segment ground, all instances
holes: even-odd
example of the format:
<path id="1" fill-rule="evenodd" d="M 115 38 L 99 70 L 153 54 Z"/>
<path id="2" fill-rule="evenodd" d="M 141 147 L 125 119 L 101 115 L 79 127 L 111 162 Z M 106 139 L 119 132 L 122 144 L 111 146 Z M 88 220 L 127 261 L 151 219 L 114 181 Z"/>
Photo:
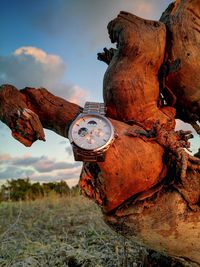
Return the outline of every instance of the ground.
<path id="1" fill-rule="evenodd" d="M 159 256 L 160 254 L 150 251 L 129 241 L 113 231 L 104 223 L 101 211 L 94 203 L 81 196 L 58 197 L 54 195 L 50 197 L 34 201 L 18 202 L 6 202 L 0 203 L 0 266 L 8 267 L 36 267 L 40 266 L 43 267 L 47 266 L 54 267 L 58 266 L 73 267 L 85 266 L 90 267 L 111 266 L 123 267 L 136 266 L 163 266 L 183 266 L 173 261 L 168 258 Z"/>

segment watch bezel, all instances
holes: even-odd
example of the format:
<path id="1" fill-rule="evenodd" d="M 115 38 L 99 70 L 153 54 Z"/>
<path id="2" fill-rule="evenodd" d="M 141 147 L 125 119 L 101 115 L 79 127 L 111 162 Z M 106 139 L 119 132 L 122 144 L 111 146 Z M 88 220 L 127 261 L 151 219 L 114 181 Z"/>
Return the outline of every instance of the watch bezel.
<path id="1" fill-rule="evenodd" d="M 113 142 L 115 135 L 115 133 L 114 128 L 112 124 L 108 118 L 102 115 L 95 113 L 91 113 L 87 114 L 79 114 L 75 120 L 74 120 L 70 126 L 68 133 L 68 138 L 71 144 L 72 145 L 83 151 L 87 152 L 91 152 L 95 153 L 98 152 L 103 151 L 108 147 L 109 147 L 112 142 Z M 79 120 L 81 118 L 86 117 L 88 118 L 89 116 L 93 117 L 97 117 L 102 119 L 106 121 L 109 124 L 111 131 L 110 137 L 106 143 L 102 146 L 95 149 L 85 149 L 77 145 L 74 141 L 72 136 L 72 132 L 74 124 L 76 124 L 77 120 Z"/>

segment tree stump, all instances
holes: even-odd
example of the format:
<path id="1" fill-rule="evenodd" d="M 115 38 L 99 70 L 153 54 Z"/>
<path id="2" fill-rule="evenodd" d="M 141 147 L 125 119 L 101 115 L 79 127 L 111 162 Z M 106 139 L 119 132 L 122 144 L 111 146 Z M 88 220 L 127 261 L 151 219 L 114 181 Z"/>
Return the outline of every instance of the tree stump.
<path id="1" fill-rule="evenodd" d="M 200 82 L 198 74 L 200 70 L 199 59 L 200 32 L 198 28 L 200 24 L 200 0 L 176 0 L 163 14 L 160 21 L 152 21 L 139 18 L 127 12 L 121 12 L 108 26 L 111 42 L 117 42 L 117 49 L 104 49 L 103 53 L 98 53 L 98 58 L 109 65 L 104 77 L 103 90 L 104 99 L 107 109 L 107 116 L 111 119 L 118 136 L 107 152 L 105 162 L 89 163 L 84 163 L 79 184 L 83 194 L 92 199 L 101 206 L 105 220 L 114 230 L 135 241 L 148 247 L 176 258 L 188 261 L 194 266 L 200 266 L 200 161 L 198 153 L 193 157 L 185 151 L 190 148 L 188 140 L 192 134 L 188 131 L 175 131 L 175 118 L 179 118 L 193 125 L 199 134 L 199 124 Z M 68 130 L 71 123 L 82 110 L 79 106 L 53 95 L 43 88 L 36 89 L 28 87 L 19 91 L 12 85 L 1 85 L 0 90 L 0 119 L 11 128 L 13 137 L 28 147 L 37 140 L 45 140 L 43 128 L 49 129 L 63 136 L 68 138 Z"/>

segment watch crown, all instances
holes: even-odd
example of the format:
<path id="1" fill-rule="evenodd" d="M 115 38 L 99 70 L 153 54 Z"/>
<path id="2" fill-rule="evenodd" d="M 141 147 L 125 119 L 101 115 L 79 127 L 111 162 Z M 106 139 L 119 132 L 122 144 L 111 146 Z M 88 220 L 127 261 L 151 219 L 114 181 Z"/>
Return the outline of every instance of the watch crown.
<path id="1" fill-rule="evenodd" d="M 114 132 L 114 137 L 116 138 L 120 137 L 119 136 L 117 132 Z"/>

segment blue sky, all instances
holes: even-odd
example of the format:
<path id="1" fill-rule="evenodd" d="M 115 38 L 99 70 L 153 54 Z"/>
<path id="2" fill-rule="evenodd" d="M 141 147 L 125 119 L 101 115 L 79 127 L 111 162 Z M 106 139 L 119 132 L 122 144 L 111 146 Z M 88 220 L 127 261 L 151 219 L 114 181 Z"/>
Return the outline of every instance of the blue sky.
<path id="1" fill-rule="evenodd" d="M 21 89 L 26 86 L 35 87 L 45 87 L 55 94 L 82 105 L 85 100 L 102 101 L 102 88 L 103 76 L 107 65 L 96 60 L 96 54 L 106 46 L 111 47 L 106 28 L 109 21 L 115 17 L 121 10 L 125 10 L 147 19 L 158 19 L 162 13 L 171 1 L 165 0 L 96 0 L 0 0 L 1 7 L 0 28 L 1 41 L 0 46 L 0 84 L 10 83 Z M 47 142 L 36 141 L 31 148 L 27 148 L 12 138 L 9 128 L 0 122 L 0 180 L 29 176 L 33 180 L 41 181 L 67 179 L 70 185 L 77 182 L 81 167 L 80 163 L 74 162 L 71 149 L 68 140 L 45 129 Z M 197 149 L 197 141 L 193 141 L 193 150 Z"/>

